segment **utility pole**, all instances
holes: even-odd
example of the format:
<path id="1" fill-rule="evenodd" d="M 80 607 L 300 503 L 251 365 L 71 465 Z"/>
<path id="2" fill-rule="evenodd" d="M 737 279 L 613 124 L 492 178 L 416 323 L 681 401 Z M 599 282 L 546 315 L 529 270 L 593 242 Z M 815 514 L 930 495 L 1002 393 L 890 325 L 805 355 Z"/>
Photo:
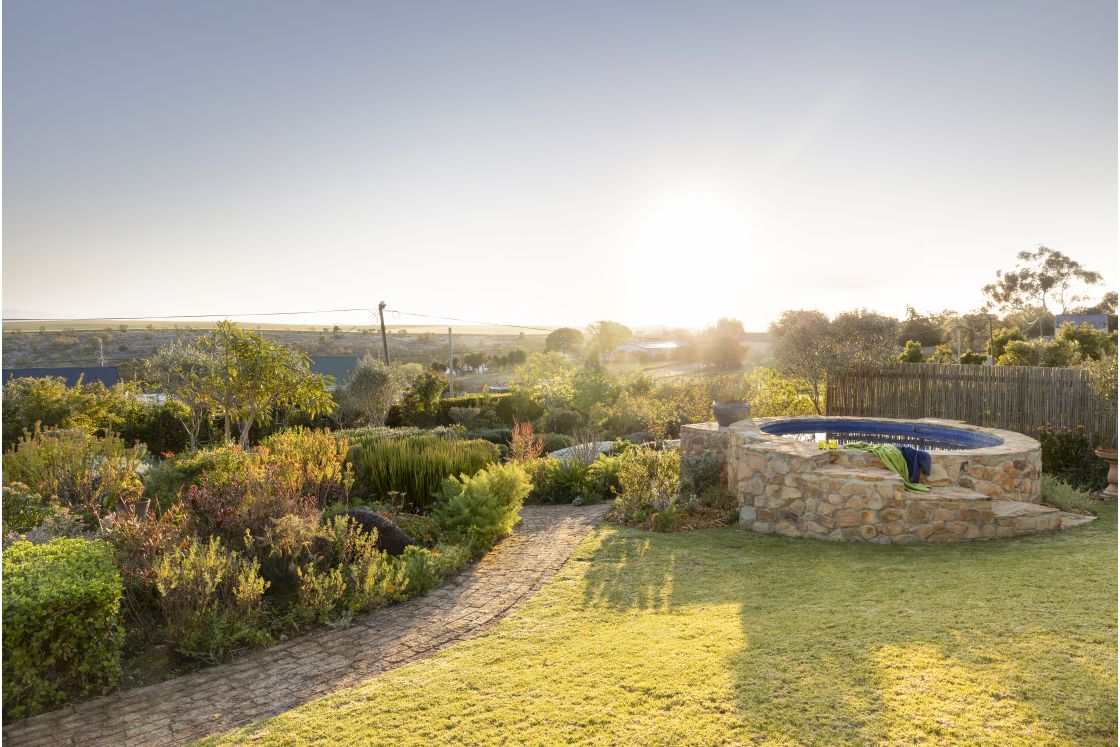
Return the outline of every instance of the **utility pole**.
<path id="1" fill-rule="evenodd" d="M 383 343 L 384 359 L 387 366 L 390 363 L 386 332 L 384 317 L 384 310 L 386 307 L 386 303 L 382 300 L 378 306 L 380 321 L 381 334 Z"/>
<path id="2" fill-rule="evenodd" d="M 453 378 L 454 374 L 453 361 L 452 327 L 448 327 L 448 343 L 449 347 L 448 354 L 448 370 L 449 396 L 454 398 L 454 387 Z"/>
<path id="3" fill-rule="evenodd" d="M 105 367 L 105 362 L 103 346 L 103 339 L 99 336 L 95 339 L 97 339 L 99 347 L 100 366 Z"/>
<path id="4" fill-rule="evenodd" d="M 959 324 L 956 330 L 957 343 L 956 341 L 957 359 L 959 363 L 962 354 L 961 349 L 961 330 Z"/>

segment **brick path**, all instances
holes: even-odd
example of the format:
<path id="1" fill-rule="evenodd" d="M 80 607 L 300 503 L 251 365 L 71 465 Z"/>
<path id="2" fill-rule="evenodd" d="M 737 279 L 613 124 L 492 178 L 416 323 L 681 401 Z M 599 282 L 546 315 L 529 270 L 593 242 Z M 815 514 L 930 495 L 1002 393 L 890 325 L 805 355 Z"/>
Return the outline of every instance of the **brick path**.
<path id="1" fill-rule="evenodd" d="M 558 571 L 575 547 L 606 514 L 607 505 L 587 507 L 529 506 L 522 511 L 523 523 L 487 556 L 435 591 L 404 603 L 379 609 L 359 618 L 351 628 L 303 636 L 248 655 L 233 662 L 146 687 L 101 697 L 5 726 L 3 735 L 6 746 L 68 745 L 86 747 L 133 745 L 175 745 L 279 714 L 338 689 L 354 685 L 379 674 L 433 654 L 457 642 L 474 637 L 518 609 Z"/>

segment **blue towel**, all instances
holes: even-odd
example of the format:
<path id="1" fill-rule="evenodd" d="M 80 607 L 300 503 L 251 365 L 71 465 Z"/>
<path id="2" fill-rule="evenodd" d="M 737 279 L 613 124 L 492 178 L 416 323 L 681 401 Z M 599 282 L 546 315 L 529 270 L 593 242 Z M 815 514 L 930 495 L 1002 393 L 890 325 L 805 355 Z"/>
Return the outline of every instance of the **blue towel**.
<path id="1" fill-rule="evenodd" d="M 920 479 L 920 472 L 929 475 L 931 470 L 932 464 L 931 455 L 926 451 L 917 449 L 903 445 L 899 445 L 898 448 L 907 465 L 909 481 L 913 483 L 919 483 Z"/>

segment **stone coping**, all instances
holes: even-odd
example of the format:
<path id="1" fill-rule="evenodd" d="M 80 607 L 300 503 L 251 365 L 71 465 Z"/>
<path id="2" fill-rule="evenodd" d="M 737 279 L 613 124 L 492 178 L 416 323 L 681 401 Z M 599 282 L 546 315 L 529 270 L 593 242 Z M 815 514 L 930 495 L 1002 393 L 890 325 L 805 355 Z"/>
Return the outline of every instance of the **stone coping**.
<path id="1" fill-rule="evenodd" d="M 930 454 L 955 455 L 996 456 L 1012 455 L 1041 448 L 1037 439 L 1013 431 L 977 426 L 962 421 L 937 418 L 906 419 L 838 416 L 789 416 L 785 417 L 766 417 L 743 420 L 724 428 L 713 422 L 686 425 L 681 427 L 703 431 L 725 431 L 738 437 L 741 442 L 762 441 L 783 447 L 782 451 L 802 456 L 806 456 L 823 451 L 815 443 L 796 440 L 762 431 L 761 426 L 776 422 L 819 420 L 823 417 L 839 422 L 877 420 L 891 422 L 927 423 L 992 436 L 1003 441 L 999 445 L 957 450 L 930 449 Z"/>

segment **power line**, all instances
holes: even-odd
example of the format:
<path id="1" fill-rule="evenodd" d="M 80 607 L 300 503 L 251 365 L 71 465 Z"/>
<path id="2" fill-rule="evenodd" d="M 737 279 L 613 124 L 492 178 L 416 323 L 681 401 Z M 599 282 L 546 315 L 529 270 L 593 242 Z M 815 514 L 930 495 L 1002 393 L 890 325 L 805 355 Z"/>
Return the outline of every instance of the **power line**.
<path id="1" fill-rule="evenodd" d="M 264 312 L 231 314 L 227 313 L 171 315 L 121 316 L 112 316 L 81 318 L 21 318 L 9 317 L 2 320 L 16 322 L 85 322 L 108 321 L 133 321 L 179 319 L 194 319 L 219 317 L 274 316 L 332 313 L 351 312 L 363 311 L 373 313 L 370 308 L 357 308 L 295 311 Z"/>
<path id="2" fill-rule="evenodd" d="M 385 309 L 393 313 L 402 314 L 411 316 L 480 325 L 514 328 L 545 332 L 553 332 L 556 328 L 547 328 L 513 324 L 498 323 L 472 320 L 443 316 L 417 313 L 394 309 Z"/>

